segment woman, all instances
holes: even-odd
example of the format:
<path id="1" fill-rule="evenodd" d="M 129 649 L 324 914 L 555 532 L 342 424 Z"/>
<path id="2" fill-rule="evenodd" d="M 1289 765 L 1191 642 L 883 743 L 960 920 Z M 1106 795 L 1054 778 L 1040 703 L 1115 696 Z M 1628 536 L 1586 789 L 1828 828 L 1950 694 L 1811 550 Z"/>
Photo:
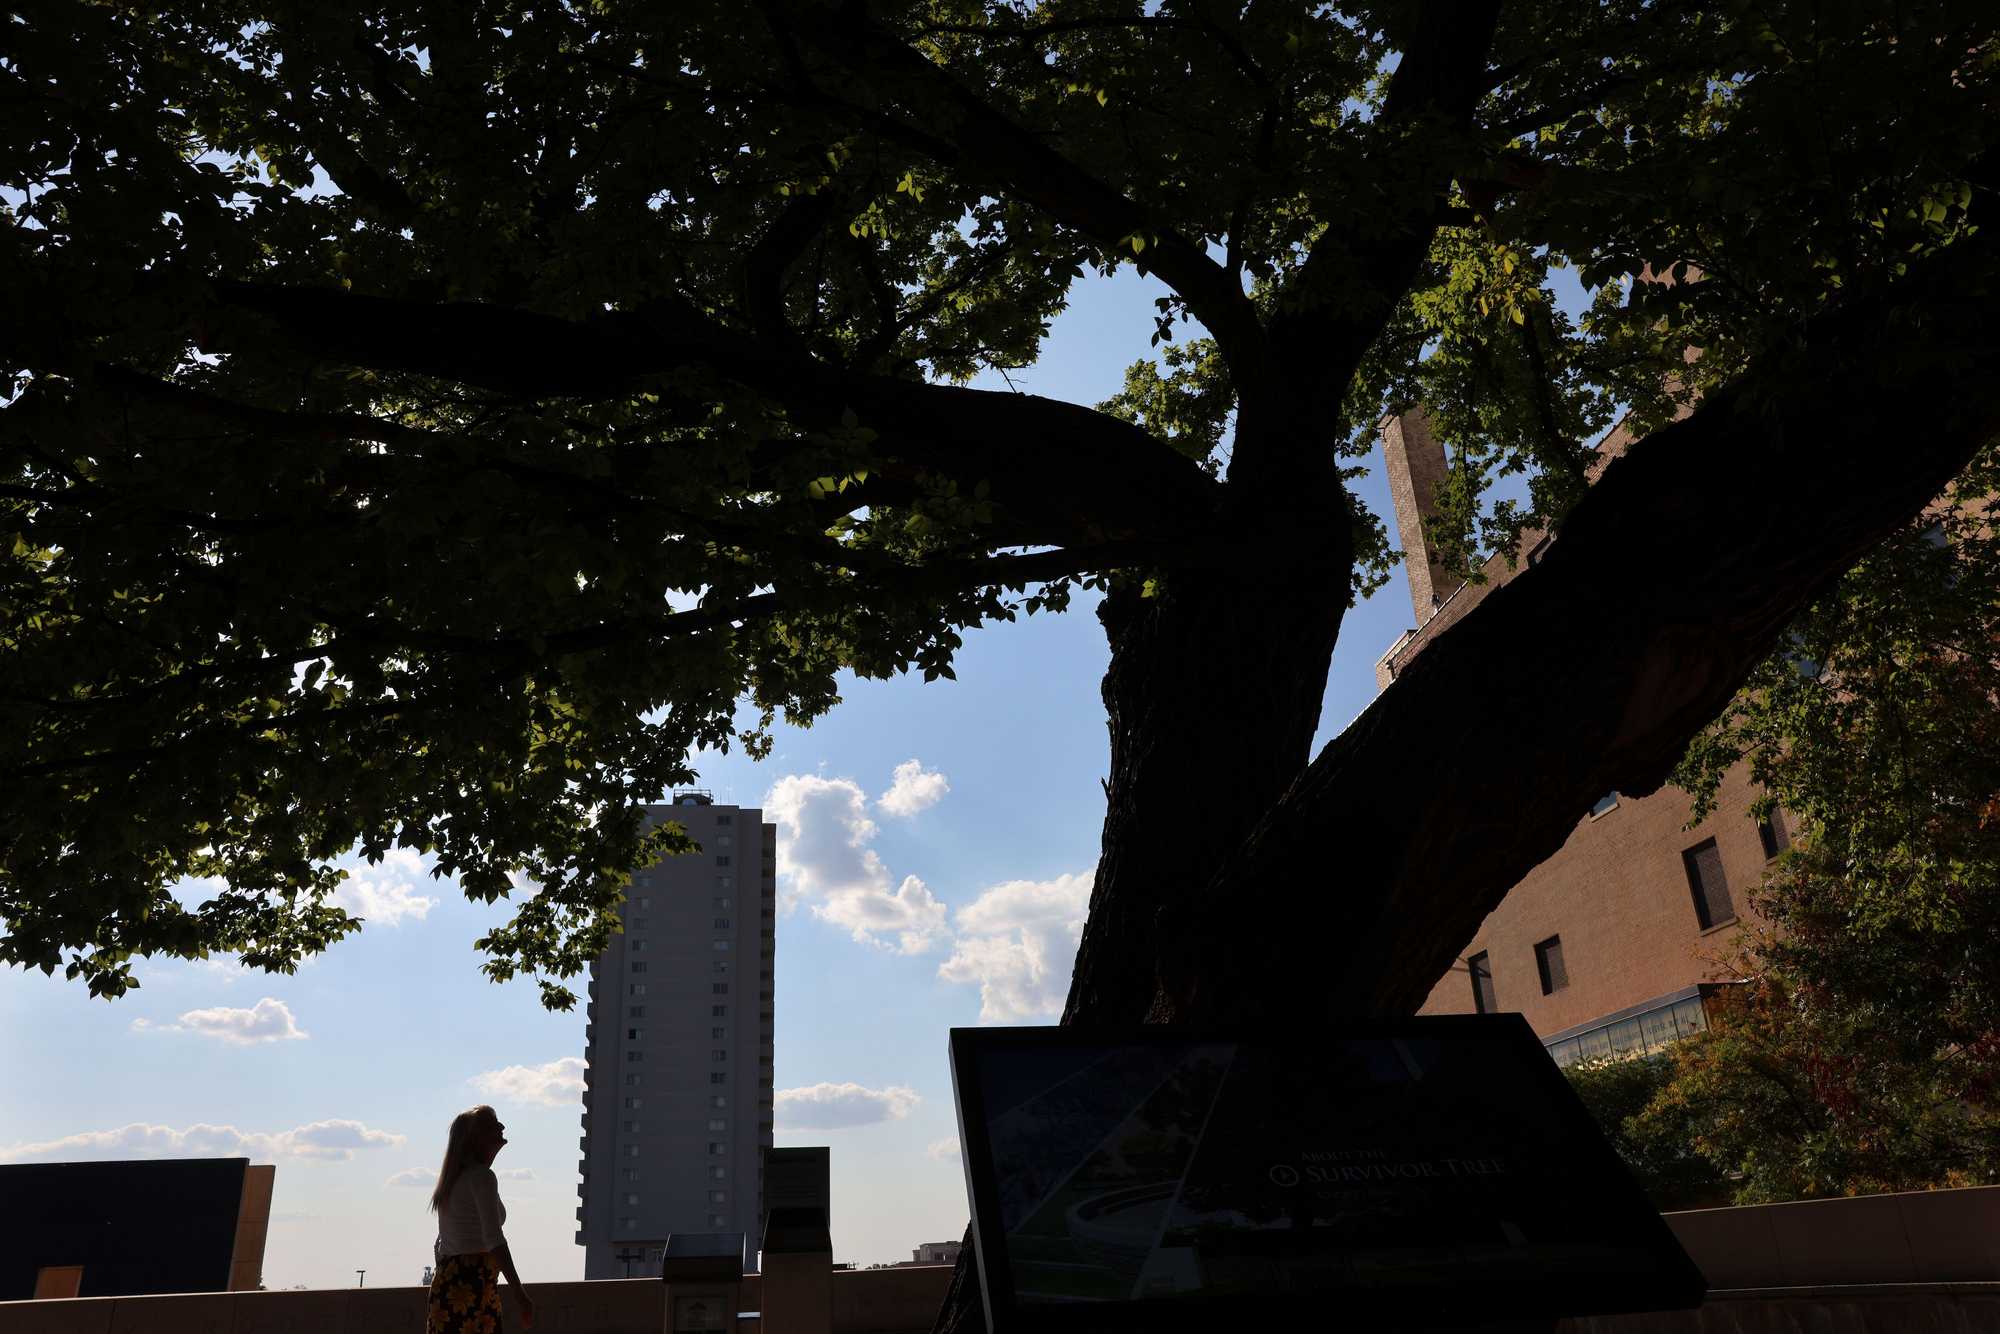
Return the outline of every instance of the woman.
<path id="1" fill-rule="evenodd" d="M 492 1107 L 481 1105 L 460 1113 L 451 1124 L 447 1148 L 430 1203 L 439 1220 L 435 1271 L 428 1298 L 426 1334 L 499 1334 L 502 1314 L 496 1277 L 503 1272 L 518 1299 L 523 1328 L 533 1326 L 534 1305 L 522 1288 L 502 1230 L 506 1215 L 491 1165 L 505 1141 L 504 1129 Z"/>

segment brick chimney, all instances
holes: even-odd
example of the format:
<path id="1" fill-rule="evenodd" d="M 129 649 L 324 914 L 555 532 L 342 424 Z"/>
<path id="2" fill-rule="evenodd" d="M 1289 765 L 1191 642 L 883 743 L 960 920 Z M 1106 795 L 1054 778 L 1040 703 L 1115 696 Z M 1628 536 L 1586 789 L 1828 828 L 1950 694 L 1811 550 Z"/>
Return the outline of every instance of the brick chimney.
<path id="1" fill-rule="evenodd" d="M 1430 431 L 1425 411 L 1419 406 L 1400 414 L 1385 416 L 1380 425 L 1389 488 L 1395 512 L 1398 541 L 1405 556 L 1405 568 L 1417 623 L 1420 627 L 1443 601 L 1463 585 L 1464 580 L 1437 562 L 1423 531 L 1423 521 L 1436 513 L 1435 488 L 1448 472 L 1444 449 Z"/>

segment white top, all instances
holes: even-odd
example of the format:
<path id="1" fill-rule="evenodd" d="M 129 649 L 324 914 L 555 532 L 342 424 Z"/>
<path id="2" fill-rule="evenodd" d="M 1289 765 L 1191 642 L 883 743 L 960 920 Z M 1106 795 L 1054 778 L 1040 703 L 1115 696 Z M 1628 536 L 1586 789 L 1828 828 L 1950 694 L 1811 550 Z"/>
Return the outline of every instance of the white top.
<path id="1" fill-rule="evenodd" d="M 507 1213 L 499 1197 L 496 1176 L 490 1166 L 468 1165 L 460 1173 L 439 1213 L 438 1246 L 440 1255 L 449 1256 L 491 1251 L 505 1244 L 502 1228 Z"/>

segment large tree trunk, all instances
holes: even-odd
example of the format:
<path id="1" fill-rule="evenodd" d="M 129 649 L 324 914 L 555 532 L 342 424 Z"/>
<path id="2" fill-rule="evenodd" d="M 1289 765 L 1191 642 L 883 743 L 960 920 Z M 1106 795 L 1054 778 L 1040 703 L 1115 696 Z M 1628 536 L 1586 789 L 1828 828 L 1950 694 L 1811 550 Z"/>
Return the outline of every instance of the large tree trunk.
<path id="1" fill-rule="evenodd" d="M 1311 526 L 1311 545 L 1277 552 L 1277 562 L 1246 556 L 1245 568 L 1179 571 L 1156 583 L 1121 582 L 1099 607 L 1112 655 L 1102 688 L 1111 736 L 1107 807 L 1099 864 L 1063 1023 L 1123 1027 L 1143 1022 L 1156 989 L 1161 937 L 1303 770 L 1318 723 L 1330 659 L 1348 601 L 1350 537 L 1345 510 L 1334 506 Z M 985 1329 L 970 1229 L 937 1329 L 966 1334 Z M 1335 495 L 1328 477 L 1317 496 Z"/>
<path id="2" fill-rule="evenodd" d="M 1344 580 L 1323 574 L 1313 587 L 1206 570 L 1193 577 L 1178 575 L 1154 597 L 1126 584 L 1106 598 L 1099 613 L 1111 645 L 1111 661 L 1102 686 L 1111 738 L 1101 855 L 1063 1023 L 1091 1025 L 1142 1023 L 1152 998 L 1159 931 L 1180 906 L 1201 889 L 1306 766 L 1345 600 Z"/>

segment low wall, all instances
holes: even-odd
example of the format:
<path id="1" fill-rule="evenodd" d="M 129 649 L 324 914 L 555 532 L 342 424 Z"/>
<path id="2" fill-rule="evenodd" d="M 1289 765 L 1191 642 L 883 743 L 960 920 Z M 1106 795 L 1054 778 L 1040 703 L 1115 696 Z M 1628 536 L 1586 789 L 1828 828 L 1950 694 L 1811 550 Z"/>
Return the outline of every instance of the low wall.
<path id="1" fill-rule="evenodd" d="M 422 1334 L 426 1289 L 398 1287 L 89 1298 L 0 1303 L 1 1334 Z M 832 1334 L 923 1334 L 930 1330 L 951 1281 L 952 1265 L 833 1272 Z M 657 1334 L 663 1323 L 663 1290 L 658 1279 L 530 1283 L 536 1306 L 535 1334 Z M 741 1306 L 746 1312 L 759 1309 L 759 1278 L 751 1274 L 742 1281 Z M 515 1308 L 503 1288 L 504 1328 L 510 1334 L 520 1330 Z"/>
<path id="2" fill-rule="evenodd" d="M 1809 1287 L 1867 1284 L 2000 1282 L 2000 1187 L 1980 1187 L 1690 1211 L 1665 1215 L 1668 1223 L 1714 1289 Z"/>
<path id="3" fill-rule="evenodd" d="M 1576 1318 L 1558 1321 L 1555 1334 L 2000 1334 L 2000 1283 L 1938 1284 L 1913 1283 L 1725 1290 L 1712 1292 L 1701 1307 L 1687 1311 Z"/>
<path id="4" fill-rule="evenodd" d="M 1665 1218 L 1710 1282 L 1711 1297 L 1696 1311 L 1561 1321 L 1563 1334 L 1796 1334 L 1805 1330 L 1847 1334 L 2000 1334 L 2000 1186 L 1681 1212 Z M 411 1287 L 72 1299 L 0 1303 L 0 1334 L 421 1334 L 425 1290 Z M 832 1334 L 927 1334 L 948 1288 L 953 1268 L 945 1265 L 833 1272 Z M 539 1334 L 657 1334 L 663 1324 L 662 1290 L 658 1279 L 533 1284 Z M 759 1310 L 759 1279 L 745 1277 L 741 1309 Z M 504 1300 L 509 1334 L 519 1329 L 511 1301 Z"/>

